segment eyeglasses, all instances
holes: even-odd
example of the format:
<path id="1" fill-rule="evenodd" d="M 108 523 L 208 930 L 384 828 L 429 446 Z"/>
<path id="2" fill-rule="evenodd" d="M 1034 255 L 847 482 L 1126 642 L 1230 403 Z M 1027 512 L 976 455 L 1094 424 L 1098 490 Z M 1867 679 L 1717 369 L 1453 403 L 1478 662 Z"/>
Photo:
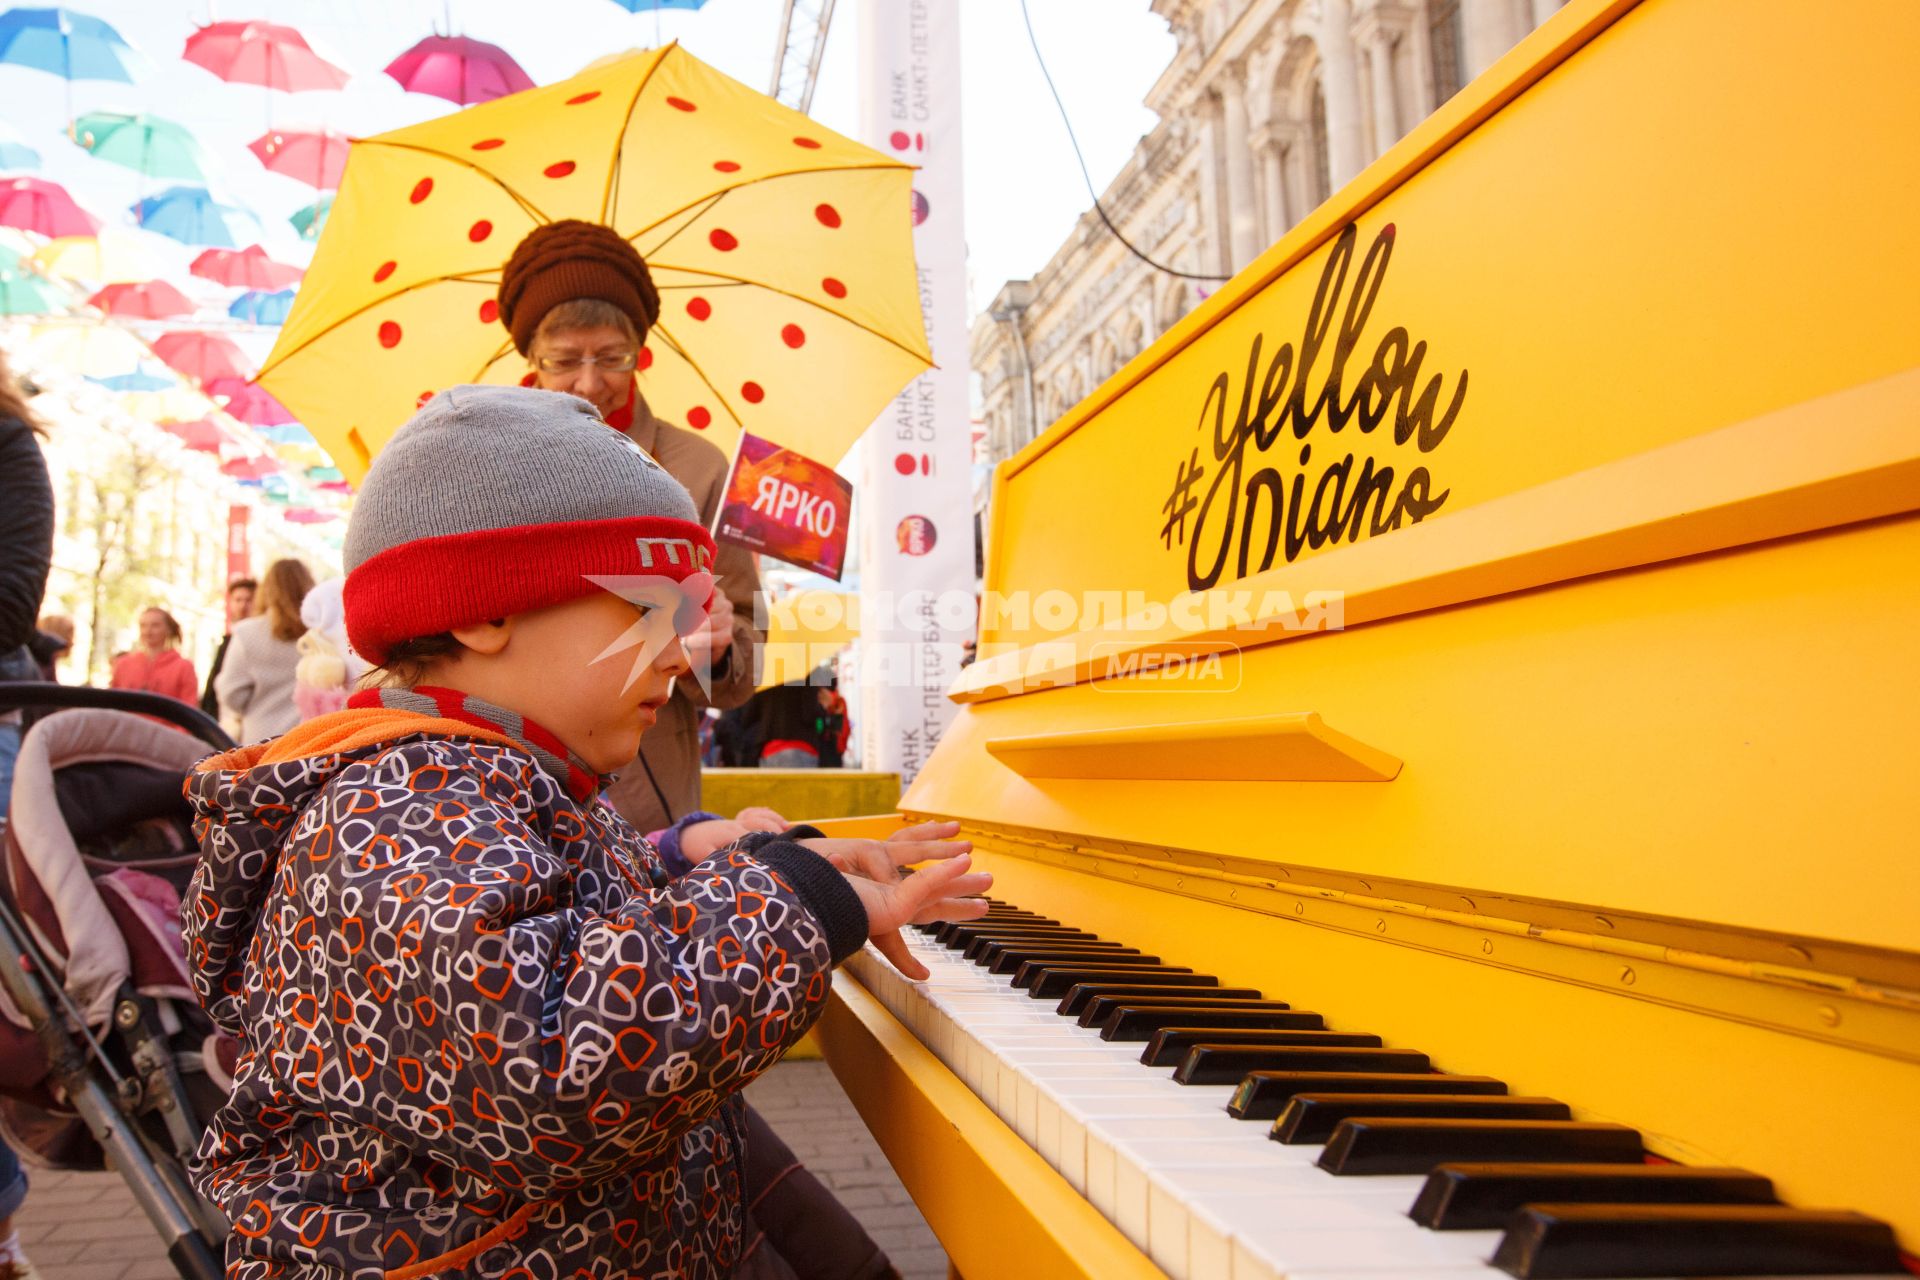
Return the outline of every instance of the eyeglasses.
<path id="1" fill-rule="evenodd" d="M 619 373 L 632 372 L 637 366 L 638 352 L 629 351 L 596 356 L 536 356 L 533 362 L 539 371 L 548 374 L 575 374 L 584 367 L 591 366 L 605 372 Z"/>

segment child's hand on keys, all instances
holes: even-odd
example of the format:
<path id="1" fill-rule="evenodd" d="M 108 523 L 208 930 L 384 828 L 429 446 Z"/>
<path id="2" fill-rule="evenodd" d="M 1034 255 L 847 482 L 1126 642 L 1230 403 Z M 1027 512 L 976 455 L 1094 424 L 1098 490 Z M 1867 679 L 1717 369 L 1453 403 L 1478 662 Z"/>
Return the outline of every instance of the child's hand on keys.
<path id="1" fill-rule="evenodd" d="M 902 974 L 919 981 L 929 973 L 909 952 L 898 930 L 910 923 L 973 919 L 984 915 L 987 904 L 976 896 L 992 885 L 989 873 L 970 873 L 970 842 L 950 839 L 960 830 L 957 822 L 919 824 L 902 830 L 886 841 L 834 838 L 804 840 L 800 843 L 827 858 L 846 875 L 868 914 L 870 940 Z M 904 877 L 900 868 L 931 863 Z"/>

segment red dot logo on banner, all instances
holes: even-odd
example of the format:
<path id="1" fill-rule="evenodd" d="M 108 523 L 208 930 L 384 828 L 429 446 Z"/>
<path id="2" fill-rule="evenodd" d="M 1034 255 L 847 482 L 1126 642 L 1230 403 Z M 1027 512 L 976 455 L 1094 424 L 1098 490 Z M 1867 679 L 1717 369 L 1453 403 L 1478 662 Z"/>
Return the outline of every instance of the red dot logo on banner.
<path id="1" fill-rule="evenodd" d="M 895 457 L 894 464 L 896 471 L 903 476 L 913 475 L 916 470 L 925 475 L 932 474 L 932 462 L 931 455 L 925 454 L 918 455 L 902 452 Z"/>
<path id="2" fill-rule="evenodd" d="M 899 552 L 907 555 L 920 556 L 928 554 L 936 544 L 937 534 L 933 522 L 925 516 L 911 515 L 901 520 L 896 529 L 896 541 Z"/>

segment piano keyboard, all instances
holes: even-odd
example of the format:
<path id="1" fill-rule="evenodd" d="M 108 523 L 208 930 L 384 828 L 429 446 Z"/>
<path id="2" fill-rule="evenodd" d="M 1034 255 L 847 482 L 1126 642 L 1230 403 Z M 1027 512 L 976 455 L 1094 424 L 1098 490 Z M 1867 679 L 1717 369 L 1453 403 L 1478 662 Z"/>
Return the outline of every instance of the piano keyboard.
<path id="1" fill-rule="evenodd" d="M 1890 1226 L 1859 1214 L 1783 1207 L 1765 1178 L 1743 1171 L 1647 1163 L 1638 1132 L 1626 1126 L 1578 1122 L 1558 1099 L 1512 1096 L 1498 1079 L 1445 1073 L 1420 1053 L 1385 1045 L 1377 1035 L 1328 1029 L 1323 1017 L 997 901 L 984 919 L 916 928 L 905 936 L 931 977 L 909 982 L 870 949 L 848 964 L 852 974 L 1102 1214 L 1175 1280 L 1325 1280 L 1352 1276 L 1396 1280 L 1502 1271 L 1516 1277 L 1905 1275 Z"/>

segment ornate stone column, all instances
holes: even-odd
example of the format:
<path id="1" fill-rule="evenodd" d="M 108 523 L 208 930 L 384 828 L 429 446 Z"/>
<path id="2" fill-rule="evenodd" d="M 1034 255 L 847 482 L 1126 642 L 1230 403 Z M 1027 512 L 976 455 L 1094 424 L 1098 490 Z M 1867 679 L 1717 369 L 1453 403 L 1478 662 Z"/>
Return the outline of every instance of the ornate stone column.
<path id="1" fill-rule="evenodd" d="M 1269 246 L 1290 229 L 1295 219 L 1289 211 L 1285 188 L 1284 161 L 1288 132 L 1270 125 L 1261 131 L 1256 141 L 1264 217 L 1263 238 Z"/>
<path id="2" fill-rule="evenodd" d="M 1545 22 L 1557 12 L 1564 4 L 1566 0 L 1532 0 L 1532 13 L 1533 23 L 1536 28 Z"/>
<path id="3" fill-rule="evenodd" d="M 1516 29 L 1513 0 L 1461 0 L 1461 10 L 1466 78 L 1470 81 L 1484 71 L 1515 44 L 1524 33 Z"/>
<path id="4" fill-rule="evenodd" d="M 1313 37 L 1320 54 L 1322 73 L 1322 91 L 1325 99 L 1331 186 L 1337 189 L 1357 175 L 1366 164 L 1358 76 L 1358 61 L 1351 34 L 1352 16 L 1348 0 L 1317 0 L 1318 18 Z"/>
<path id="5" fill-rule="evenodd" d="M 1257 256 L 1260 246 L 1245 91 L 1245 64 L 1230 64 L 1223 69 L 1216 83 L 1222 106 L 1223 122 L 1222 137 L 1227 195 L 1228 246 L 1232 271 L 1239 271 Z"/>

